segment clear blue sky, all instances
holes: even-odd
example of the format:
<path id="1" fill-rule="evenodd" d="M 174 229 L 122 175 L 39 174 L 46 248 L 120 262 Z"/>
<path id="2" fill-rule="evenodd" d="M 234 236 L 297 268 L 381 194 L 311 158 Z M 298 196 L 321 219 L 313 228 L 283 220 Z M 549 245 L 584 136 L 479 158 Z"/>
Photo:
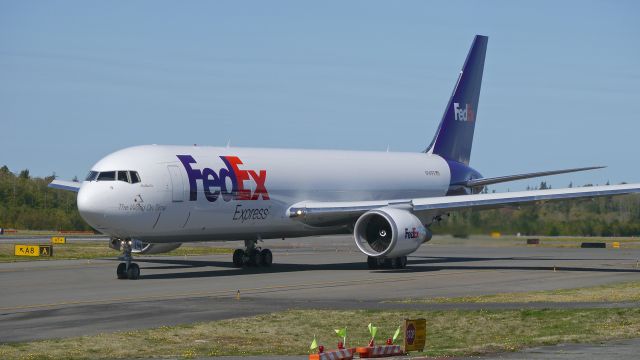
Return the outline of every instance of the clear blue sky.
<path id="1" fill-rule="evenodd" d="M 609 165 L 607 170 L 549 178 L 555 188 L 574 183 L 640 182 L 638 138 L 640 134 L 640 6 L 638 1 L 560 1 L 538 2 L 504 1 L 435 2 L 427 1 L 233 1 L 179 2 L 157 1 L 0 1 L 0 162 L 16 172 L 27 167 L 34 176 L 46 176 L 55 171 L 61 178 L 83 177 L 94 162 L 112 151 L 139 143 L 225 145 L 229 138 L 233 146 L 330 148 L 368 150 L 420 151 L 430 142 L 474 34 L 490 36 L 471 164 L 486 176 L 578 166 Z M 535 180 L 508 185 L 513 190 L 539 183 Z"/>

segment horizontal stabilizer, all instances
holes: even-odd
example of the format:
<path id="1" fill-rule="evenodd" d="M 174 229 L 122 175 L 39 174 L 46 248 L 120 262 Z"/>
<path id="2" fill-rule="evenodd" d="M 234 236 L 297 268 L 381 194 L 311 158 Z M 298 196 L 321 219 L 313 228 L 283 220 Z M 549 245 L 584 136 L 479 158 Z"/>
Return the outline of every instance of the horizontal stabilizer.
<path id="1" fill-rule="evenodd" d="M 468 180 L 462 183 L 452 184 L 453 185 L 461 185 L 467 187 L 476 187 L 519 180 L 539 177 L 555 175 L 576 172 L 592 170 L 605 168 L 605 166 L 596 166 L 592 167 L 588 167 L 568 169 L 549 171 L 520 174 L 497 177 L 487 178 L 483 178 Z"/>
<path id="2" fill-rule="evenodd" d="M 81 183 L 79 182 L 60 180 L 53 180 L 48 186 L 48 187 L 58 189 L 69 191 L 78 192 L 81 186 Z"/>

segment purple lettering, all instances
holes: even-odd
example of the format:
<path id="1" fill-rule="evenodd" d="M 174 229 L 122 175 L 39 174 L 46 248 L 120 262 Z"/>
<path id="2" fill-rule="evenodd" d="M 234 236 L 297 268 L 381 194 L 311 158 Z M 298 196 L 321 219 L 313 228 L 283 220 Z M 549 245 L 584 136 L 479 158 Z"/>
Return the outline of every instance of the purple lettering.
<path id="1" fill-rule="evenodd" d="M 269 200 L 269 195 L 265 185 L 267 173 L 265 169 L 257 171 L 240 169 L 239 166 L 244 164 L 237 156 L 219 156 L 226 166 L 222 168 L 217 172 L 210 168 L 203 168 L 202 170 L 194 169 L 191 164 L 197 164 L 196 160 L 190 155 L 176 155 L 185 168 L 189 181 L 190 194 L 189 201 L 197 201 L 198 197 L 198 180 L 202 180 L 202 185 L 205 197 L 210 202 L 214 202 L 222 195 L 223 200 L 226 202 L 233 200 L 258 200 L 260 196 L 264 200 Z M 246 181 L 252 181 L 256 184 L 254 191 L 244 187 Z"/>
<path id="2" fill-rule="evenodd" d="M 220 180 L 217 174 L 213 170 L 209 168 L 205 168 L 202 173 L 203 179 L 203 186 L 206 199 L 210 202 L 215 202 L 220 194 L 220 190 L 216 190 L 213 192 L 211 192 L 211 187 L 220 187 Z"/>
<path id="3" fill-rule="evenodd" d="M 177 155 L 177 156 L 184 166 L 187 173 L 189 179 L 190 193 L 190 201 L 197 201 L 197 184 L 196 179 L 203 179 L 202 173 L 196 169 L 192 169 L 191 164 L 196 162 L 192 156 L 188 155 Z"/>

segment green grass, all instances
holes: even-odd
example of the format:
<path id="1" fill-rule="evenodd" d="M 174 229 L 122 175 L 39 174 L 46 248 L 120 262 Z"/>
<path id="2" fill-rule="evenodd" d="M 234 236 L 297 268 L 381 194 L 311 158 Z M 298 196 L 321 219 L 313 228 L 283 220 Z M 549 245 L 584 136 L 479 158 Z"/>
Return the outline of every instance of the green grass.
<path id="1" fill-rule="evenodd" d="M 409 299 L 393 302 L 404 303 L 519 303 L 542 302 L 640 302 L 640 281 L 610 284 L 592 287 L 568 289 L 550 290 L 527 292 L 504 293 L 487 295 L 446 298 L 439 297 L 420 299 Z"/>
<path id="2" fill-rule="evenodd" d="M 73 230 L 69 231 L 45 230 L 39 230 L 17 229 L 5 229 L 5 235 L 11 236 L 15 235 L 22 236 L 30 235 L 31 236 L 37 235 L 38 236 L 92 236 L 103 236 L 98 234 L 93 231 L 86 231 L 78 230 L 80 231 Z"/>
<path id="3" fill-rule="evenodd" d="M 53 257 L 26 257 L 14 255 L 14 244 L 0 244 L 0 262 L 30 261 L 39 260 L 81 259 L 91 259 L 109 257 L 113 258 L 118 256 L 119 252 L 108 247 L 107 241 L 81 241 L 75 242 L 67 240 L 67 244 L 53 245 Z M 207 255 L 216 254 L 231 254 L 234 249 L 208 246 L 184 245 L 170 252 L 158 255 L 175 256 Z M 29 241 L 22 241 L 21 244 L 29 244 Z M 148 257 L 154 255 L 144 255 Z"/>
<path id="4" fill-rule="evenodd" d="M 338 339 L 333 332 L 335 328 L 347 326 L 349 346 L 362 346 L 368 342 L 367 324 L 371 322 L 379 328 L 377 340 L 381 342 L 392 334 L 405 318 L 427 318 L 427 347 L 424 354 L 431 356 L 461 356 L 515 350 L 526 347 L 571 342 L 590 342 L 635 337 L 640 334 L 640 308 L 626 309 L 499 310 L 449 311 L 376 311 L 367 310 L 345 311 L 317 310 L 293 310 L 252 317 L 185 325 L 72 338 L 0 345 L 0 359 L 73 359 L 178 357 L 183 358 L 230 355 L 265 355 L 306 354 L 314 333 L 326 349 L 334 348 Z"/>

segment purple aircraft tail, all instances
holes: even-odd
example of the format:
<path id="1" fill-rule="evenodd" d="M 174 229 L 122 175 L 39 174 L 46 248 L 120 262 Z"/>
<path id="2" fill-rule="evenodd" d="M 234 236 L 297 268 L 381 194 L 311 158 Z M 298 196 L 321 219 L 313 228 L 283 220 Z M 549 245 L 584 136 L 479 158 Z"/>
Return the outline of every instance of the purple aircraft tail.
<path id="1" fill-rule="evenodd" d="M 488 40 L 487 36 L 476 35 L 466 59 L 451 97 L 446 108 L 442 119 L 433 141 L 425 152 L 439 155 L 448 160 L 455 161 L 467 165 L 469 164 L 479 100 L 483 71 Z"/>

